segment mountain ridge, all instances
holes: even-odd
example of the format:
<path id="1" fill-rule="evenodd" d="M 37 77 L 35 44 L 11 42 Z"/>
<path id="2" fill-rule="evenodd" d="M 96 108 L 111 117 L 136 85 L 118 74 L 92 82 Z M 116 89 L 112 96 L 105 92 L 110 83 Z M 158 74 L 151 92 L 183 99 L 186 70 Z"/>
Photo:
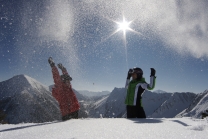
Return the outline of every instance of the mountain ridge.
<path id="1" fill-rule="evenodd" d="M 8 80 L 1 82 L 0 83 L 0 99 L 1 103 L 0 108 L 6 115 L 5 121 L 6 121 L 11 124 L 15 124 L 23 122 L 35 122 L 35 123 L 52 121 L 61 119 L 60 108 L 59 110 L 58 102 L 52 97 L 51 93 L 47 88 L 47 87 L 43 85 L 39 82 L 26 75 L 17 75 Z"/>
<path id="2" fill-rule="evenodd" d="M 53 97 L 48 87 L 45 86 L 39 82 L 32 78 L 26 75 L 17 75 L 9 79 L 0 83 L 0 109 L 7 115 L 5 120 L 9 123 L 15 124 L 23 122 L 45 122 L 57 120 L 61 120 L 61 116 L 58 102 Z M 147 90 L 142 94 L 143 106 L 146 114 L 148 118 L 164 118 L 162 117 L 170 118 L 177 117 L 192 116 L 196 118 L 200 118 L 200 113 L 208 107 L 208 90 L 206 90 L 202 93 L 196 94 L 190 92 L 186 92 L 178 93 L 180 92 L 170 93 L 162 91 L 158 92 L 152 92 Z M 126 117 L 126 107 L 124 102 L 126 95 L 126 88 L 117 88 L 115 87 L 109 95 L 100 96 L 94 97 L 89 98 L 81 94 L 77 90 L 73 89 L 79 101 L 81 108 L 79 112 L 79 118 L 122 118 Z"/>

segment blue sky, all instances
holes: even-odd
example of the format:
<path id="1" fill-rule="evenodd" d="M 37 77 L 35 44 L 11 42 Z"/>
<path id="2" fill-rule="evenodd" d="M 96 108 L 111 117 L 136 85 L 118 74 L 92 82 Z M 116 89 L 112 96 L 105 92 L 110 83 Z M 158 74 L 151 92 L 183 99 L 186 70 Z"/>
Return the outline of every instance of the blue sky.
<path id="1" fill-rule="evenodd" d="M 0 0 L 0 32 L 0 61 L 1 65 L 0 72 L 0 82 L 19 74 L 25 74 L 37 80 L 46 85 L 52 85 L 53 81 L 50 67 L 47 61 L 48 57 L 52 56 L 57 65 L 60 61 L 68 70 L 73 79 L 72 86 L 77 90 L 103 91 L 105 90 L 112 91 L 114 87 L 124 87 L 125 82 L 128 69 L 136 66 L 143 69 L 146 81 L 149 82 L 150 68 L 155 68 L 157 79 L 155 90 L 163 90 L 171 92 L 192 92 L 199 93 L 207 89 L 208 69 L 208 20 L 207 9 L 208 3 L 204 0 L 196 1 L 171 0 L 169 1 L 163 0 L 159 2 L 150 0 L 115 1 L 107 0 L 103 1 L 85 0 L 77 2 L 64 0 L 44 1 L 29 1 L 23 0 L 19 1 L 9 0 Z M 125 42 L 122 30 L 115 33 L 118 28 L 117 22 L 122 22 L 124 16 L 127 21 L 132 21 L 129 27 L 134 30 L 134 32 L 127 30 Z"/>

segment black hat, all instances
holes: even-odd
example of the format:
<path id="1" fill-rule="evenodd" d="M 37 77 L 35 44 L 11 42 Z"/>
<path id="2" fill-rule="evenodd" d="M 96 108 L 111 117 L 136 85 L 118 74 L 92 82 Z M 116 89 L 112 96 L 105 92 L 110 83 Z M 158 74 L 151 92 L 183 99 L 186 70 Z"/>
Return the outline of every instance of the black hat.
<path id="1" fill-rule="evenodd" d="M 137 75 L 137 79 L 140 80 L 142 78 L 143 74 L 143 72 L 141 68 L 135 67 L 133 69 L 133 73 L 136 73 Z"/>
<path id="2" fill-rule="evenodd" d="M 61 75 L 62 82 L 63 80 L 64 82 L 68 80 L 68 81 L 72 81 L 72 77 L 71 79 L 70 75 L 66 74 L 62 74 L 64 75 Z"/>

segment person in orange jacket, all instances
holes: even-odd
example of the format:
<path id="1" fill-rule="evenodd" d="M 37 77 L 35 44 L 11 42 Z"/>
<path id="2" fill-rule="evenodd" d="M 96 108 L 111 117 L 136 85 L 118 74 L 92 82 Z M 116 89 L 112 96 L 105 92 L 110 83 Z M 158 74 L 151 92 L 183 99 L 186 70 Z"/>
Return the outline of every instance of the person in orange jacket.
<path id="1" fill-rule="evenodd" d="M 80 106 L 75 94 L 72 89 L 72 87 L 70 81 L 72 81 L 72 79 L 68 73 L 65 67 L 60 63 L 58 65 L 62 72 L 62 74 L 60 77 L 58 69 L 55 65 L 54 61 L 53 61 L 52 57 L 49 57 L 48 61 L 52 69 L 52 73 L 54 81 L 54 86 L 52 89 L 52 96 L 58 101 L 62 116 L 62 120 L 64 121 L 70 119 L 78 119 L 78 112 L 80 108 Z"/>

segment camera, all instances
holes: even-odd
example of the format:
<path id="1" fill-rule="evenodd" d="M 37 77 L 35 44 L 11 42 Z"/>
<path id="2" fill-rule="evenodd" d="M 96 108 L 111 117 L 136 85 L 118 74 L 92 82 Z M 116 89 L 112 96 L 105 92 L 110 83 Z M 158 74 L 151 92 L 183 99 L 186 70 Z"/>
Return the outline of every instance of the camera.
<path id="1" fill-rule="evenodd" d="M 129 74 L 131 74 L 135 71 L 133 69 L 129 69 Z"/>

